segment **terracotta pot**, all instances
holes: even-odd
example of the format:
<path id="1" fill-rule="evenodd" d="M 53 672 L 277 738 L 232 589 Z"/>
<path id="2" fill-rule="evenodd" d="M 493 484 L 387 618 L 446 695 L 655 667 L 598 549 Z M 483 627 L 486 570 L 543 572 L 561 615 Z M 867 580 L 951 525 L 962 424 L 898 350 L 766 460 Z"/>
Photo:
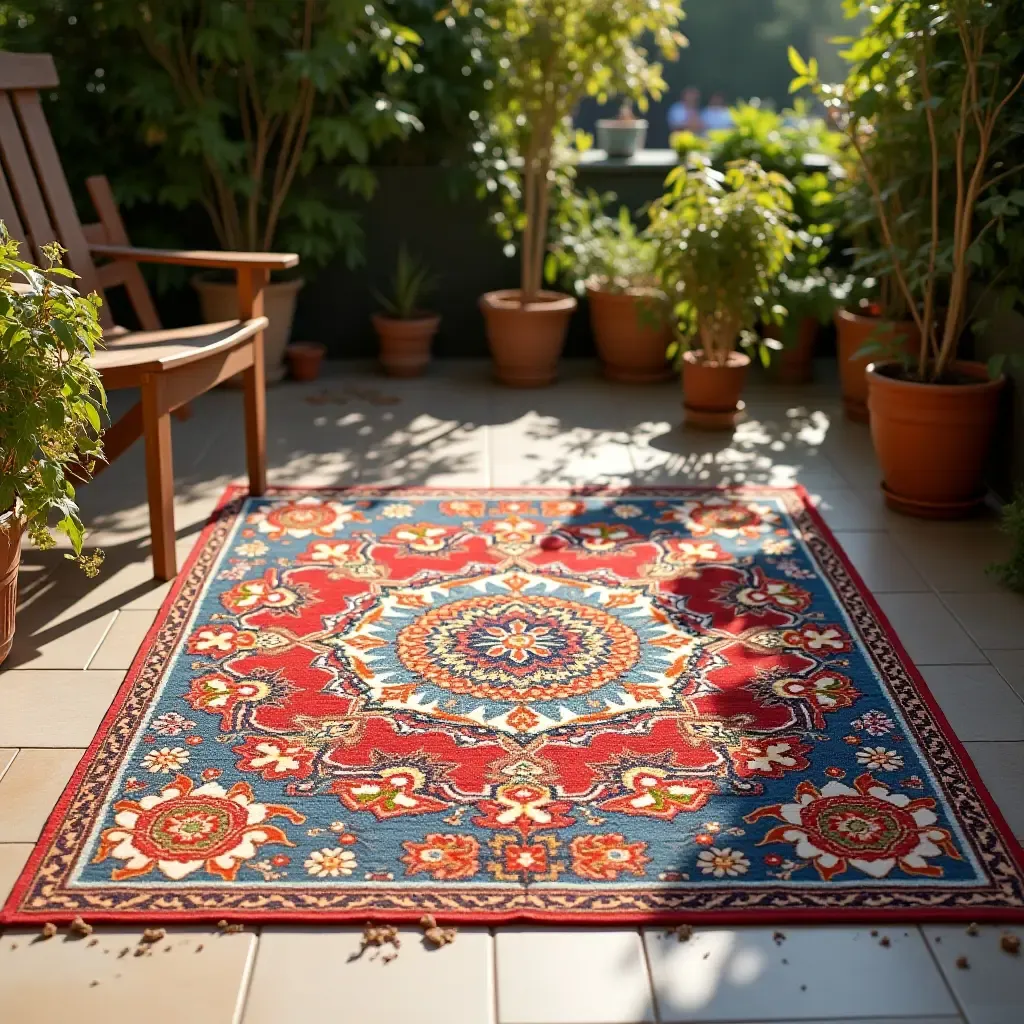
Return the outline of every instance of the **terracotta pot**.
<path id="1" fill-rule="evenodd" d="M 299 342 L 288 345 L 285 350 L 290 376 L 297 381 L 311 381 L 316 379 L 319 375 L 321 364 L 326 353 L 326 346 L 319 343 Z"/>
<path id="2" fill-rule="evenodd" d="M 820 326 L 818 318 L 809 316 L 801 319 L 798 325 L 795 339 L 786 344 L 782 350 L 775 350 L 771 353 L 770 372 L 772 378 L 776 383 L 784 385 L 795 385 L 809 383 L 813 378 L 813 362 Z M 775 325 L 764 325 L 763 332 L 764 337 L 780 340 L 781 330 Z"/>
<path id="3" fill-rule="evenodd" d="M 430 361 L 432 340 L 440 325 L 440 317 L 435 315 L 425 315 L 412 319 L 400 319 L 374 313 L 372 322 L 379 339 L 379 359 L 386 374 L 395 377 L 415 377 L 424 373 Z"/>
<path id="4" fill-rule="evenodd" d="M 552 384 L 557 377 L 557 364 L 563 348 L 570 318 L 577 305 L 575 297 L 557 292 L 541 291 L 535 301 L 524 306 L 519 302 L 519 290 L 505 290 L 485 293 L 479 301 L 485 318 L 487 337 L 498 381 L 514 387 L 537 387 Z"/>
<path id="5" fill-rule="evenodd" d="M 297 296 L 305 281 L 299 278 L 270 283 L 264 291 L 264 311 L 270 324 L 264 333 L 264 355 L 267 383 L 278 383 L 285 375 L 284 355 L 292 327 Z M 190 282 L 198 293 L 203 320 L 210 323 L 237 319 L 239 315 L 236 286 L 233 282 L 222 282 L 195 275 Z M 241 378 L 237 375 L 231 383 L 239 385 Z"/>
<path id="6" fill-rule="evenodd" d="M 919 343 L 919 333 L 913 321 L 891 322 L 875 317 L 861 315 L 841 308 L 836 314 L 837 348 L 843 403 L 847 418 L 860 422 L 868 422 L 866 370 L 868 365 L 879 359 L 878 355 L 854 358 L 855 354 L 870 341 L 916 354 Z"/>
<path id="7" fill-rule="evenodd" d="M 688 351 L 683 354 L 682 382 L 684 399 L 684 425 L 707 429 L 729 429 L 735 426 L 743 411 L 743 404 L 740 399 L 750 364 L 750 357 L 736 351 L 730 354 L 727 365 L 710 365 L 701 361 L 703 354 L 699 351 Z"/>
<path id="8" fill-rule="evenodd" d="M 23 523 L 19 515 L 12 509 L 0 515 L 0 664 L 4 661 L 10 653 L 15 633 L 15 616 L 17 601 L 18 572 L 20 563 L 20 543 Z"/>
<path id="9" fill-rule="evenodd" d="M 898 511 L 926 518 L 955 518 L 971 514 L 983 504 L 985 496 L 984 470 L 997 416 L 999 394 L 1005 382 L 1003 377 L 990 381 L 985 364 L 961 361 L 952 365 L 952 373 L 964 383 L 942 384 L 921 384 L 890 375 L 900 366 L 896 363 L 872 364 L 867 372 L 872 439 L 882 473 L 886 504 Z"/>
<path id="10" fill-rule="evenodd" d="M 605 377 L 612 380 L 629 383 L 643 383 L 663 381 L 671 377 L 673 372 L 666 358 L 666 350 L 671 341 L 671 330 L 663 320 L 658 324 L 642 309 L 649 300 L 643 293 L 614 293 L 587 287 L 591 325 Z"/>

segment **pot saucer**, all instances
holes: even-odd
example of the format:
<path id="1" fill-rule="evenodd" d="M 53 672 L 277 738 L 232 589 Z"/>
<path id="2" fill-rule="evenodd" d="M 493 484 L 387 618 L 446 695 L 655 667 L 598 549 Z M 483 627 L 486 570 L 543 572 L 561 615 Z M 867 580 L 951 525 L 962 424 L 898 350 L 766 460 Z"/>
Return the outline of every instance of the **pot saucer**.
<path id="1" fill-rule="evenodd" d="M 724 430 L 733 428 L 745 417 L 745 402 L 739 401 L 735 410 L 711 410 L 695 408 L 684 403 L 684 427 L 706 430 Z"/>
<path id="2" fill-rule="evenodd" d="M 966 518 L 977 513 L 985 503 L 986 491 L 969 500 L 957 502 L 932 502 L 904 497 L 893 493 L 883 481 L 880 485 L 887 506 L 897 512 L 921 518 L 936 519 L 953 519 Z"/>

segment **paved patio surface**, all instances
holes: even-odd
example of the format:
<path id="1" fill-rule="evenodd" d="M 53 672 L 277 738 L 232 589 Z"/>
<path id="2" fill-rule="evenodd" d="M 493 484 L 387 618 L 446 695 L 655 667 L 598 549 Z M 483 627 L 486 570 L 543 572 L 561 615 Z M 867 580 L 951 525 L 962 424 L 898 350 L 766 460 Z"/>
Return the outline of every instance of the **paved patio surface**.
<path id="1" fill-rule="evenodd" d="M 0 937 L 0 1021 L 21 1024 L 129 1020 L 157 1024 L 629 1024 L 633 1022 L 844 1022 L 848 1024 L 1014 1024 L 1024 1019 L 1024 960 L 999 951 L 1000 928 L 983 928 L 973 938 L 961 927 L 888 928 L 888 947 L 862 927 L 787 928 L 780 946 L 769 929 L 702 929 L 683 944 L 657 931 L 511 927 L 461 930 L 454 946 L 428 953 L 410 929 L 395 962 L 352 960 L 362 928 L 263 928 L 220 937 L 205 929 L 174 929 L 169 952 L 142 958 L 116 956 L 138 938 L 138 929 L 96 929 L 101 942 L 33 941 L 33 935 L 11 929 Z M 445 363 L 423 380 L 393 383 L 364 365 L 333 364 L 319 383 L 274 387 L 268 400 L 271 483 L 316 486 L 358 483 L 472 486 L 803 482 L 889 617 L 1018 836 L 1024 837 L 1024 599 L 1001 590 L 984 571 L 1007 547 L 991 518 L 961 523 L 929 523 L 898 517 L 881 505 L 868 428 L 843 421 L 833 381 L 787 390 L 755 382 L 748 396 L 750 418 L 731 437 L 681 431 L 678 386 L 626 387 L 604 383 L 589 364 L 568 365 L 558 387 L 521 393 L 492 385 L 482 363 Z M 5 897 L 76 762 L 90 740 L 168 589 L 150 579 L 142 451 L 140 444 L 79 495 L 96 544 L 108 552 L 100 579 L 87 582 L 59 552 L 25 552 L 17 640 L 0 678 L 0 897 Z M 174 426 L 178 558 L 185 558 L 222 489 L 244 472 L 241 396 L 223 389 L 198 399 L 192 419 Z"/>

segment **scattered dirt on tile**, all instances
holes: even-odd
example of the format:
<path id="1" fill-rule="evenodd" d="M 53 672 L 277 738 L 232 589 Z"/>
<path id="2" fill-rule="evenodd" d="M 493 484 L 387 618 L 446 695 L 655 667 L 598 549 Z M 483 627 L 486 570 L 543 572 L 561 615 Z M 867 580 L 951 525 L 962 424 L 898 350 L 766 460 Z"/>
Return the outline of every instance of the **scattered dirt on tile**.
<path id="1" fill-rule="evenodd" d="M 877 929 L 872 929 L 870 933 L 871 937 L 878 937 L 879 933 Z"/>
<path id="2" fill-rule="evenodd" d="M 891 944 L 891 939 L 887 936 L 882 936 L 879 940 L 879 945 L 888 948 Z"/>
<path id="3" fill-rule="evenodd" d="M 45 922 L 40 930 L 40 934 L 43 939 L 49 939 L 57 934 L 57 926 L 51 922 Z"/>
<path id="4" fill-rule="evenodd" d="M 971 922 L 966 929 L 966 934 L 973 937 L 977 936 L 979 933 L 979 927 L 977 923 Z"/>
<path id="5" fill-rule="evenodd" d="M 782 958 L 780 962 L 784 965 L 788 965 L 788 959 L 786 958 Z"/>
<path id="6" fill-rule="evenodd" d="M 401 944 L 397 926 L 390 925 L 378 925 L 368 921 L 364 928 L 359 951 L 351 955 L 350 959 L 358 959 L 370 948 L 374 948 L 376 953 L 373 959 L 383 954 L 384 962 L 389 962 L 397 956 Z M 389 946 L 390 950 L 385 952 L 384 946 Z"/>
<path id="7" fill-rule="evenodd" d="M 959 969 L 966 970 L 970 968 L 970 965 L 967 956 L 959 956 L 955 962 L 957 968 Z"/>
<path id="8" fill-rule="evenodd" d="M 150 955 L 152 955 L 150 948 L 146 945 L 139 945 L 134 951 L 134 957 L 140 957 Z"/>
<path id="9" fill-rule="evenodd" d="M 800 987 L 800 990 L 804 992 L 807 991 L 807 985 L 803 983 Z"/>
<path id="10" fill-rule="evenodd" d="M 77 936 L 86 937 L 92 934 L 93 930 L 92 925 L 88 924 L 80 917 L 76 917 L 71 923 L 69 927 L 69 932 Z"/>
<path id="11" fill-rule="evenodd" d="M 12 949 L 10 950 L 15 950 L 19 947 L 17 943 L 12 943 L 10 948 Z"/>
<path id="12" fill-rule="evenodd" d="M 236 934 L 244 931 L 244 925 L 240 923 L 230 923 L 225 920 L 220 920 L 217 924 L 217 928 L 221 934 Z"/>
<path id="13" fill-rule="evenodd" d="M 1021 939 L 1015 933 L 1009 932 L 1003 932 L 1000 939 L 1000 946 L 1003 951 L 1014 956 L 1019 956 L 1021 948 Z"/>
<path id="14" fill-rule="evenodd" d="M 667 936 L 675 935 L 679 942 L 687 942 L 693 937 L 694 931 L 693 926 L 688 924 L 683 924 L 673 928 L 668 929 Z"/>
<path id="15" fill-rule="evenodd" d="M 95 987 L 99 985 L 99 981 L 94 979 L 90 983 L 90 987 Z"/>
<path id="16" fill-rule="evenodd" d="M 420 925 L 423 930 L 424 938 L 433 946 L 439 948 L 454 942 L 457 934 L 457 928 L 443 928 L 439 927 L 433 915 L 427 914 L 421 918 Z"/>
<path id="17" fill-rule="evenodd" d="M 91 938 L 87 944 L 88 947 L 93 947 L 99 943 L 99 938 Z"/>
<path id="18" fill-rule="evenodd" d="M 166 937 L 166 929 L 162 928 L 145 928 L 139 941 L 144 944 L 151 945 L 160 941 Z"/>
<path id="19" fill-rule="evenodd" d="M 204 950 L 204 945 L 202 944 L 198 944 L 195 950 L 196 954 Z"/>
<path id="20" fill-rule="evenodd" d="M 123 958 L 128 955 L 131 951 L 131 947 L 126 946 L 121 949 L 118 954 L 118 959 Z"/>
<path id="21" fill-rule="evenodd" d="M 776 945 L 779 946 L 786 940 L 786 934 L 780 931 L 773 932 L 772 938 Z"/>

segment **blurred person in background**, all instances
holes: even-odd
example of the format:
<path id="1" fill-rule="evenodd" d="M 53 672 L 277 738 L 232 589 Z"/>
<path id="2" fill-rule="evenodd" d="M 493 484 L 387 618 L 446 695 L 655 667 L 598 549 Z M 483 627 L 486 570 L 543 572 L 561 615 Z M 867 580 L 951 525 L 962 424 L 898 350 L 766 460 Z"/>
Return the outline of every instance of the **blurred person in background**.
<path id="1" fill-rule="evenodd" d="M 705 127 L 700 112 L 700 91 L 694 87 L 687 87 L 681 94 L 680 99 L 670 107 L 667 116 L 668 125 L 670 132 L 688 131 L 698 134 L 702 133 Z"/>

